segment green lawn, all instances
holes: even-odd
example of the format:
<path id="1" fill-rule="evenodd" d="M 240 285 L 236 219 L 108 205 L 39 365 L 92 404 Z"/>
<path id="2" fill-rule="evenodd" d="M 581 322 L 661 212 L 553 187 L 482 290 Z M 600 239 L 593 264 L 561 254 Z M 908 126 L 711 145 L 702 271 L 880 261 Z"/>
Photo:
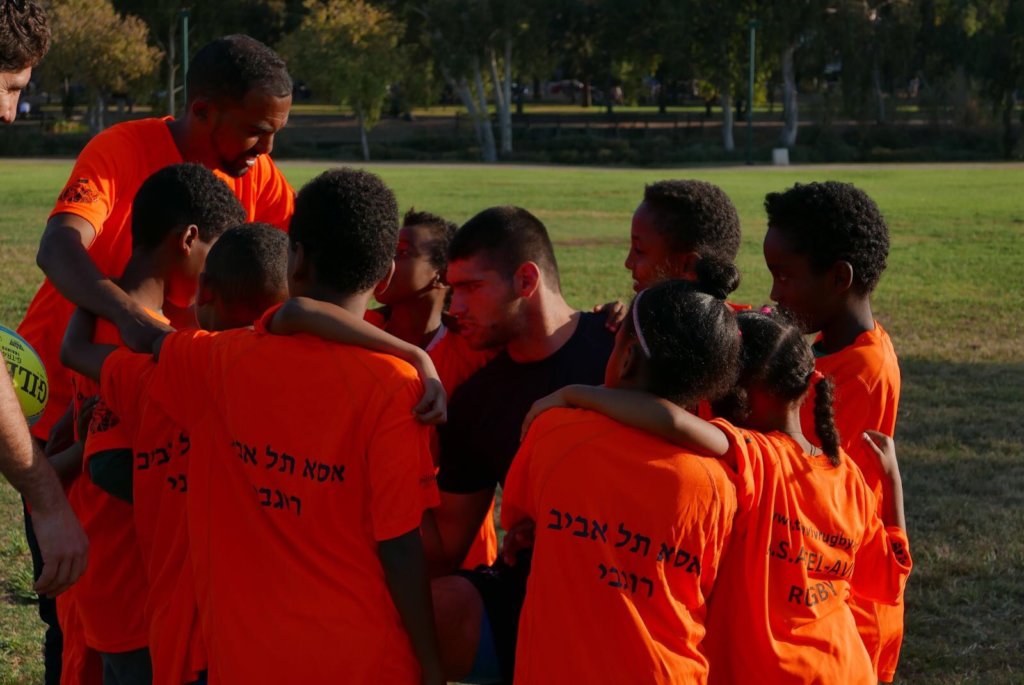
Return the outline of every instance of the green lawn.
<path id="1" fill-rule="evenodd" d="M 522 204 L 545 221 L 556 243 L 564 287 L 572 304 L 585 307 L 629 294 L 629 278 L 622 266 L 628 241 L 629 218 L 647 182 L 669 177 L 697 177 L 720 184 L 734 199 L 743 220 L 745 237 L 739 262 L 744 278 L 736 300 L 758 304 L 767 300 L 769 278 L 761 257 L 764 194 L 801 181 L 833 179 L 857 183 L 875 198 L 889 219 L 893 244 L 889 267 L 876 294 L 876 315 L 889 329 L 901 358 L 904 387 L 897 438 L 902 462 L 915 570 L 907 590 L 906 642 L 898 680 L 905 683 L 1024 683 L 1024 485 L 1024 341 L 1021 334 L 1024 315 L 1024 216 L 1022 167 L 936 167 L 653 170 L 482 167 L 372 166 L 396 191 L 401 204 L 441 213 L 461 223 L 481 208 L 496 204 Z M 0 322 L 16 325 L 41 276 L 34 266 L 35 248 L 49 209 L 69 170 L 69 162 L 5 162 L 0 170 Z M 20 507 L 10 487 L 0 488 L 0 580 L 0 683 L 40 682 L 39 629 L 31 602 L 29 562 L 21 534 Z M 281 166 L 297 187 L 323 167 L 286 163 Z"/>

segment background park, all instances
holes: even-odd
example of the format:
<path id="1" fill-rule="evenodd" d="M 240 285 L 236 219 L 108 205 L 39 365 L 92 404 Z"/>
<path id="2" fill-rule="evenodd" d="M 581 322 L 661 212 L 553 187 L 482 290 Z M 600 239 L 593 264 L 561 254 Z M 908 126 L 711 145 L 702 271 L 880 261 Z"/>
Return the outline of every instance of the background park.
<path id="1" fill-rule="evenodd" d="M 904 382 L 897 434 L 915 568 L 907 589 L 906 638 L 897 683 L 1024 683 L 1024 414 L 1024 273 L 1024 165 L 1001 160 L 1020 158 L 1021 94 L 1024 84 L 1024 4 L 1013 0 L 803 0 L 799 2 L 562 0 L 493 2 L 462 0 L 356 1 L 230 0 L 193 7 L 185 18 L 180 2 L 158 0 L 54 0 L 49 6 L 55 44 L 29 94 L 30 113 L 0 135 L 0 324 L 16 326 L 42 277 L 33 260 L 45 219 L 71 168 L 71 160 L 92 133 L 121 119 L 172 112 L 181 106 L 182 54 L 223 33 L 246 32 L 282 50 L 299 85 L 290 124 L 278 137 L 274 156 L 295 188 L 328 166 L 390 160 L 368 166 L 394 188 L 403 209 L 414 206 L 463 222 L 485 206 L 515 203 L 536 212 L 552 233 L 569 301 L 580 308 L 630 295 L 630 280 L 622 264 L 629 244 L 629 220 L 646 183 L 665 178 L 700 178 L 720 185 L 738 206 L 744 231 L 737 302 L 767 302 L 770 280 L 761 255 L 764 193 L 812 180 L 850 181 L 871 194 L 886 215 L 893 238 L 889 266 L 875 295 L 875 314 L 894 338 Z M 0 485 L 0 684 L 42 681 L 41 636 L 17 494 Z M 792 162 L 833 162 L 820 165 L 769 166 L 774 149 L 785 149 Z"/>

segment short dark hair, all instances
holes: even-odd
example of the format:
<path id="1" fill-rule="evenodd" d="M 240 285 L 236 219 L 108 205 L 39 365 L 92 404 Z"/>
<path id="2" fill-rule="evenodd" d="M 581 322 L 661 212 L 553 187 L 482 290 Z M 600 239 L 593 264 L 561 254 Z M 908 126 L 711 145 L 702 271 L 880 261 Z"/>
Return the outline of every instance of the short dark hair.
<path id="1" fill-rule="evenodd" d="M 676 252 L 696 251 L 700 256 L 696 269 L 698 279 L 708 291 L 723 299 L 739 285 L 740 277 L 734 263 L 739 250 L 741 237 L 739 216 L 731 200 L 723 190 L 714 184 L 697 180 L 664 180 L 645 186 L 644 202 L 653 213 L 655 228 L 669 240 L 670 247 Z"/>
<path id="2" fill-rule="evenodd" d="M 853 287 L 860 295 L 866 295 L 873 291 L 886 267 L 889 248 L 889 232 L 885 221 L 875 202 L 865 193 L 851 184 L 830 181 L 796 185 L 783 193 L 768 193 L 764 203 L 768 218 L 768 226 L 786 235 L 792 249 L 808 257 L 812 268 L 820 273 L 839 261 L 847 261 L 853 268 Z"/>
<path id="3" fill-rule="evenodd" d="M 430 230 L 431 239 L 425 247 L 430 265 L 442 273 L 447 265 L 447 253 L 452 239 L 458 228 L 454 222 L 449 221 L 438 215 L 427 212 L 420 211 L 410 208 L 403 217 L 402 228 L 414 226 L 423 226 Z"/>
<path id="4" fill-rule="evenodd" d="M 760 312 L 745 311 L 738 314 L 737 319 L 742 336 L 742 362 L 740 375 L 735 387 L 714 405 L 715 414 L 741 426 L 750 415 L 748 388 L 758 385 L 769 395 L 785 403 L 797 402 L 808 390 L 814 377 L 815 359 L 812 348 L 799 326 L 778 311 L 766 308 Z M 839 435 L 834 422 L 833 404 L 834 386 L 829 378 L 820 378 L 816 381 L 814 412 L 815 430 L 823 450 L 834 466 L 839 463 Z"/>
<path id="5" fill-rule="evenodd" d="M 544 224 L 526 209 L 513 206 L 499 206 L 484 210 L 465 223 L 455 234 L 449 247 L 449 261 L 469 258 L 482 255 L 506 278 L 511 278 L 521 264 L 534 261 L 550 281 L 553 288 L 560 291 L 560 282 L 558 268 L 552 244 Z"/>
<path id="6" fill-rule="evenodd" d="M 640 292 L 634 299 L 624 323 L 627 334 L 639 339 L 634 322 L 638 323 L 647 347 L 644 355 L 650 368 L 651 392 L 683 407 L 704 399 L 715 400 L 733 387 L 739 370 L 740 342 L 734 311 L 721 299 L 700 291 L 692 283 L 670 279 Z"/>
<path id="7" fill-rule="evenodd" d="M 293 84 L 283 59 L 270 48 L 259 41 L 246 35 L 236 34 L 216 39 L 202 47 L 190 62 L 187 80 L 187 91 L 189 102 L 201 97 L 210 100 L 228 99 L 238 103 L 252 90 L 259 89 L 272 96 L 282 98 L 291 95 Z"/>
<path id="8" fill-rule="evenodd" d="M 181 163 L 165 167 L 154 173 L 143 182 L 133 200 L 131 229 L 133 248 L 154 249 L 173 231 L 192 224 L 198 227 L 200 240 L 210 243 L 229 228 L 245 221 L 247 213 L 229 186 L 206 167 L 195 163 Z"/>
<path id="9" fill-rule="evenodd" d="M 398 207 L 394 194 L 379 177 L 369 172 L 350 168 L 339 168 L 324 172 L 305 185 L 297 195 L 289 233 L 290 240 L 303 246 L 316 271 L 316 281 L 341 293 L 352 294 L 369 290 L 387 275 L 397 246 L 398 224 Z"/>
<path id="10" fill-rule="evenodd" d="M 205 279 L 216 292 L 219 298 L 229 304 L 248 307 L 256 311 L 263 311 L 276 303 L 280 294 L 288 291 L 288 238 L 286 233 L 269 224 L 253 222 L 236 226 L 224 232 L 208 253 L 204 269 Z"/>
<path id="11" fill-rule="evenodd" d="M 3 0 L 0 4 L 0 72 L 18 72 L 38 64 L 49 50 L 51 34 L 46 14 L 42 7 L 33 0 Z"/>

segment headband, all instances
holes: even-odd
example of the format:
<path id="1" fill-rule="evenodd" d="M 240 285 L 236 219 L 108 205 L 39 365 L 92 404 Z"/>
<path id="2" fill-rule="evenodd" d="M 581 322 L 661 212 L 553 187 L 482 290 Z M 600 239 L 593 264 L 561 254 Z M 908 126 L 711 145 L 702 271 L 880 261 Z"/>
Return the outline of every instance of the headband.
<path id="1" fill-rule="evenodd" d="M 642 296 L 646 290 L 639 291 L 634 300 L 632 311 L 632 318 L 636 337 L 646 358 L 651 359 L 651 353 L 640 326 L 638 314 L 639 307 Z"/>

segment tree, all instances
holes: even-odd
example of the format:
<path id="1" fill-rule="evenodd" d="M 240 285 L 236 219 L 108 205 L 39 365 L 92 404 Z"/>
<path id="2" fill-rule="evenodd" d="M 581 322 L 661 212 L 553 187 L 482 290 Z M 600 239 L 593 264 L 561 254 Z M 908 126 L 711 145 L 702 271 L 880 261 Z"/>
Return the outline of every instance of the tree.
<path id="1" fill-rule="evenodd" d="M 105 127 L 106 100 L 110 93 L 128 91 L 154 73 L 162 53 L 149 44 L 149 31 L 144 22 L 135 16 L 120 16 L 108 0 L 57 0 L 48 8 L 53 38 L 52 47 L 45 61 L 45 72 L 52 81 L 74 82 L 85 87 L 90 98 L 89 120 L 91 131 L 97 132 Z"/>
<path id="2" fill-rule="evenodd" d="M 301 74 L 314 90 L 353 108 L 358 122 L 363 156 L 368 161 L 370 156 L 367 132 L 378 122 L 391 84 L 400 78 L 406 65 L 404 50 L 398 46 L 405 27 L 389 13 L 361 0 L 307 0 L 306 7 L 308 12 L 297 30 L 287 36 L 281 44 L 282 53 L 288 58 L 295 74 Z"/>
<path id="3" fill-rule="evenodd" d="M 974 37 L 976 48 L 974 70 L 980 80 L 983 94 L 991 102 L 1001 121 L 1003 128 L 1003 152 L 1007 159 L 1014 157 L 1018 139 L 1014 119 L 1018 97 L 1024 90 L 1024 4 L 1018 0 L 978 0 L 977 4 L 977 16 L 980 27 Z"/>

